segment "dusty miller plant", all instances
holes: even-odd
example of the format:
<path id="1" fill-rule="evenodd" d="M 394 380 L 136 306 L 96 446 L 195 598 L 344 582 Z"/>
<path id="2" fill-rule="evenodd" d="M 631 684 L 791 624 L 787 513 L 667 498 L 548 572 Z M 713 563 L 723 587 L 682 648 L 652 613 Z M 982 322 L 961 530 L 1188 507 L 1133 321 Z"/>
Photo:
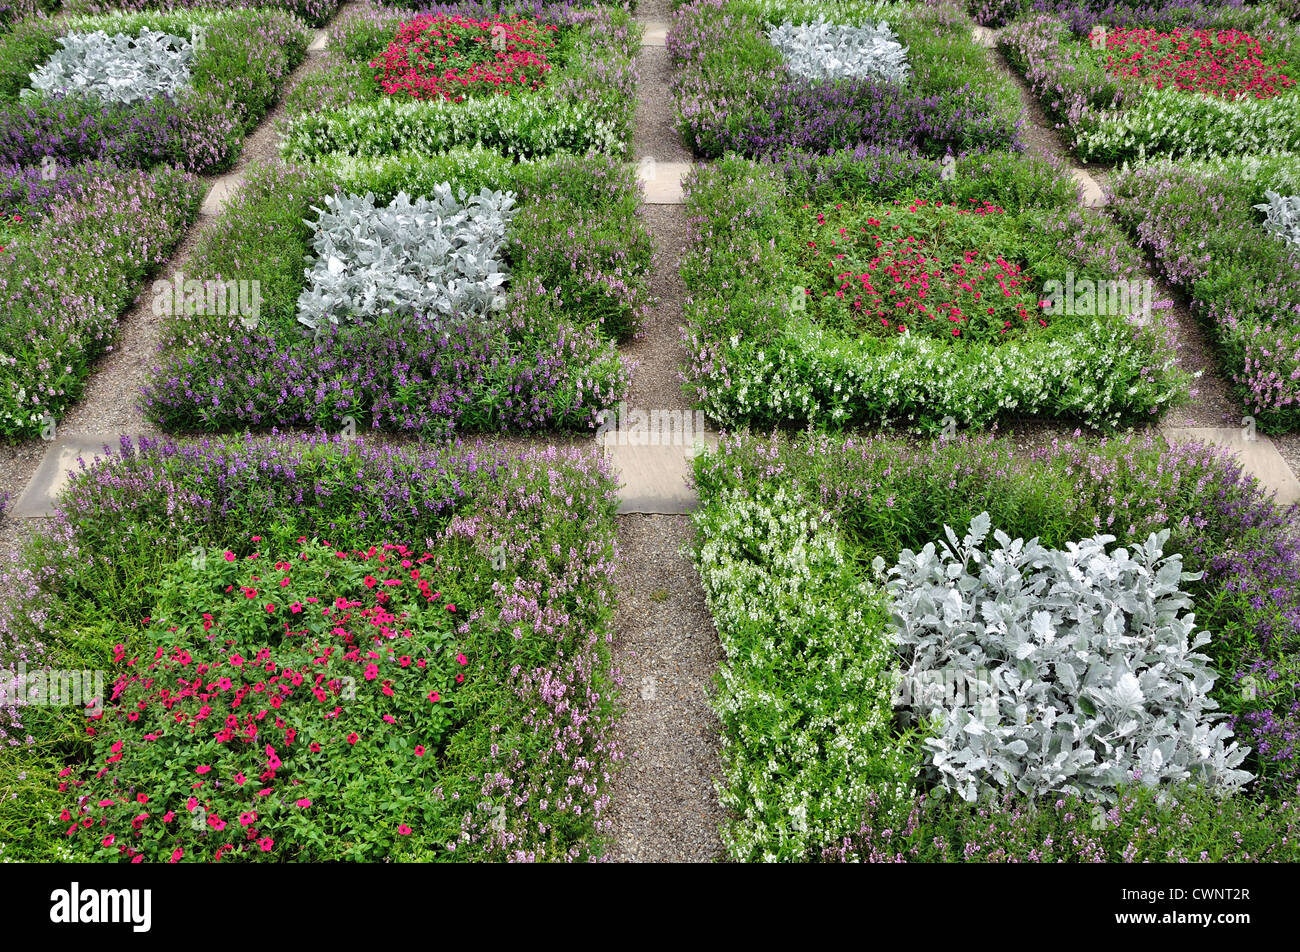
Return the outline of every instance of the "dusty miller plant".
<path id="1" fill-rule="evenodd" d="M 1009 786 L 1029 796 L 1068 792 L 1112 803 L 1117 785 L 1138 780 L 1148 785 L 1187 780 L 1230 791 L 1252 777 L 1238 768 L 1249 749 L 1239 748 L 1208 695 L 1216 676 L 1197 649 L 1209 641 L 1208 632 L 1197 632 L 1189 598 L 1179 584 L 1196 576 L 1183 574 L 1180 556 L 1162 557 L 1168 531 L 1151 535 L 1145 543 L 1105 550 L 1115 537 L 1103 534 L 1054 550 L 995 531 L 996 548 L 982 548 L 991 524 L 986 512 L 975 518 L 963 540 L 946 526 L 947 542 L 904 551 L 887 576 L 905 683 L 923 681 L 929 672 L 942 672 L 955 689 L 936 699 L 933 692 L 903 692 L 899 712 L 906 723 L 928 718 L 937 733 L 926 741 L 930 754 L 928 780 L 968 801 Z M 874 568 L 882 574 L 886 565 L 878 557 Z"/>
<path id="2" fill-rule="evenodd" d="M 898 84 L 905 83 L 909 74 L 906 50 L 883 20 L 878 26 L 853 26 L 831 23 L 821 18 L 814 23 L 799 25 L 786 22 L 771 29 L 768 39 L 783 56 L 789 69 L 797 75 L 816 80 L 874 76 Z"/>
<path id="3" fill-rule="evenodd" d="M 454 195 L 448 182 L 434 186 L 432 197 L 411 198 L 402 192 L 386 207 L 376 207 L 373 194 L 328 196 L 316 222 L 308 222 L 315 231 L 312 243 L 315 254 L 308 257 L 307 284 L 298 301 L 298 321 L 314 329 L 326 323 L 367 322 L 385 314 L 418 314 L 424 316 L 482 316 L 505 307 L 506 265 L 501 256 L 515 201 L 515 194 L 484 189 L 474 196 Z"/>
<path id="4" fill-rule="evenodd" d="M 1283 196 L 1271 190 L 1266 190 L 1265 195 L 1267 202 L 1255 205 L 1255 209 L 1266 213 L 1264 224 L 1265 229 L 1280 239 L 1290 248 L 1300 249 L 1300 196 Z"/>
<path id="5" fill-rule="evenodd" d="M 181 37 L 144 28 L 137 37 L 121 33 L 110 35 L 103 31 L 69 34 L 58 39 L 62 47 L 30 75 L 32 88 L 23 90 L 21 95 L 30 98 L 45 94 L 85 95 L 116 103 L 131 103 L 164 94 L 171 95 L 189 85 L 194 55 L 193 44 Z"/>

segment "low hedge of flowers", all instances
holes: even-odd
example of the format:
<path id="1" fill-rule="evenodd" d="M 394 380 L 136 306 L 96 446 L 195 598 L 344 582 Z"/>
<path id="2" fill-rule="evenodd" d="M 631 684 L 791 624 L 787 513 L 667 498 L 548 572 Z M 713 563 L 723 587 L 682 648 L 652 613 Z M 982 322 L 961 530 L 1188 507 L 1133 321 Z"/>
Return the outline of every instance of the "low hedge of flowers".
<path id="1" fill-rule="evenodd" d="M 203 305 L 205 294 L 196 294 L 196 309 L 164 300 L 163 360 L 144 389 L 147 414 L 168 430 L 209 430 L 276 425 L 319 425 L 336 431 L 350 416 L 358 427 L 436 435 L 452 431 L 590 427 L 627 392 L 628 370 L 621 361 L 615 343 L 633 334 L 649 304 L 650 237 L 639 217 L 634 170 L 608 156 L 562 156 L 521 164 L 481 147 L 438 156 L 400 155 L 377 161 L 337 157 L 327 166 L 296 167 L 278 162 L 257 168 L 195 251 L 187 277 L 197 288 L 235 280 L 258 283 L 261 301 L 257 315 Z M 313 256 L 313 222 L 331 194 L 369 195 L 384 205 L 402 192 L 413 197 L 432 195 L 446 183 L 470 196 L 485 189 L 517 195 L 505 234 L 504 257 L 510 280 L 492 294 L 504 294 L 504 308 L 479 314 L 394 313 L 363 322 L 325 322 L 314 334 L 301 324 L 300 302 Z M 348 268 L 341 259 L 329 267 Z"/>
<path id="2" fill-rule="evenodd" d="M 700 406 L 727 428 L 749 425 L 845 427 L 897 423 L 934 432 L 948 424 L 983 425 L 1008 415 L 1041 415 L 1107 425 L 1150 418 L 1178 399 L 1186 387 L 1165 328 L 1144 314 L 1136 296 L 1117 302 L 1114 287 L 1144 286 L 1139 255 L 1103 216 L 1078 208 L 1075 187 L 1055 168 L 1008 152 L 964 159 L 946 176 L 943 165 L 877 149 L 859 149 L 819 159 L 793 155 L 780 164 L 728 158 L 696 171 L 686 188 L 695 234 L 681 269 L 691 296 L 687 305 L 688 389 Z M 1068 286 L 1095 282 L 1107 293 L 1067 303 Z"/>
<path id="3" fill-rule="evenodd" d="M 7 227 L 0 230 L 4 268 L 0 278 L 0 435 L 21 438 L 36 437 L 80 396 L 94 358 L 111 347 L 118 318 L 134 299 L 146 275 L 162 264 L 197 214 L 206 186 L 194 176 L 168 166 L 153 171 L 120 170 L 93 164 L 79 167 L 50 182 L 34 180 L 29 171 L 13 169 L 1 181 L 11 203 L 3 206 Z"/>
<path id="4" fill-rule="evenodd" d="M 0 38 L 0 162 L 30 167 L 53 161 L 57 169 L 90 161 L 112 161 L 124 167 L 151 167 L 165 162 L 200 174 L 230 167 L 237 156 L 242 139 L 273 104 L 286 77 L 303 60 L 310 37 L 299 20 L 281 11 L 255 9 L 226 11 L 196 10 L 174 13 L 123 13 L 24 22 Z M 174 95 L 161 94 L 133 103 L 108 102 L 92 95 L 30 95 L 31 74 L 60 49 L 59 38 L 68 34 L 101 31 L 109 35 L 137 36 L 146 29 L 190 40 L 197 28 L 203 30 L 201 48 L 194 48 L 189 84 Z"/>
<path id="5" fill-rule="evenodd" d="M 1283 196 L 1300 195 L 1300 154 L 1259 157 L 1229 157 L 1179 164 L 1157 160 L 1125 169 L 1115 176 L 1112 212 L 1131 231 L 1136 242 L 1151 255 L 1164 278 L 1188 295 L 1194 308 L 1213 331 L 1226 372 L 1249 412 L 1267 432 L 1293 430 L 1300 426 L 1300 249 L 1290 245 L 1267 227 L 1266 212 L 1254 206 L 1268 204 L 1268 192 Z"/>
<path id="6" fill-rule="evenodd" d="M 1295 508 L 1276 508 L 1228 451 L 1188 443 L 1170 450 L 1152 436 L 1060 441 L 1028 454 L 991 435 L 906 444 L 889 438 L 745 436 L 724 436 L 719 449 L 696 460 L 696 482 L 702 497 L 695 556 L 725 652 L 714 705 L 723 724 L 721 798 L 731 815 L 721 832 L 735 860 L 962 861 L 1294 861 L 1300 857 L 1300 751 L 1295 744 L 1300 686 L 1293 658 L 1300 639 L 1300 548 Z M 1153 543 L 1164 550 L 1148 569 L 1166 593 L 1181 585 L 1188 625 L 1208 634 L 1163 648 L 1211 669 L 1189 692 L 1204 693 L 1208 720 L 1244 754 L 1245 786 L 1192 746 L 1179 755 L 1174 741 L 1194 725 L 1152 735 L 1140 769 L 1104 774 L 1109 793 L 1074 781 L 1078 748 L 995 741 L 1006 733 L 1062 730 L 1059 714 L 1003 695 L 963 751 L 940 744 L 951 698 L 922 702 L 903 674 L 927 625 L 956 624 L 969 581 L 931 605 L 913 575 L 941 542 L 997 526 L 1000 551 L 962 569 L 992 578 L 1013 563 L 1020 539 L 1062 553 L 1034 559 L 1075 560 L 1088 550 L 1070 547 L 1095 535 L 1115 558 L 1144 560 Z M 1167 669 L 1140 655 L 1072 686 L 1039 670 L 1063 623 L 1059 604 L 1029 588 L 1015 596 L 996 584 L 979 625 L 940 646 L 965 652 L 980 638 L 1012 638 L 1011 614 L 1033 615 L 1034 638 L 1015 649 L 1022 690 L 1043 685 L 1084 714 L 1076 740 L 1122 708 L 1135 712 L 1133 723 L 1107 735 L 1110 754 L 1126 751 L 1166 689 Z M 1138 627 L 1158 619 L 1122 608 L 1113 619 L 1089 615 L 1087 652 L 1131 650 Z M 941 778 L 953 769 L 982 771 L 988 782 L 973 800 L 947 792 Z M 1106 591 L 1098 576 L 1087 597 Z M 1083 585 L 1091 570 L 1071 575 Z"/>
<path id="7" fill-rule="evenodd" d="M 1215 26 L 1230 26 L 1247 30 L 1276 11 L 1297 15 L 1300 7 L 1295 0 L 1265 3 L 1248 0 L 1169 0 L 1160 3 L 1155 0 L 968 0 L 968 8 L 973 18 L 983 26 L 997 28 L 1027 14 L 1050 14 L 1064 20 L 1080 35 L 1085 35 L 1097 24 L 1120 28 L 1139 25 L 1164 29 L 1182 28 L 1191 29 Z"/>
<path id="8" fill-rule="evenodd" d="M 1138 23 L 1125 27 L 1098 25 L 1103 44 L 1094 42 L 1057 18 L 1039 15 L 1018 22 L 999 34 L 999 46 L 1025 77 L 1050 116 L 1069 132 L 1072 147 L 1081 159 L 1110 162 L 1145 156 L 1183 157 L 1300 150 L 1300 90 L 1292 63 L 1300 62 L 1300 28 L 1275 14 L 1262 16 L 1254 10 L 1251 17 L 1226 18 L 1209 26 L 1169 28 Z M 1254 23 L 1245 30 L 1232 24 L 1235 19 Z"/>
<path id="9" fill-rule="evenodd" d="M 118 11 L 165 11 L 169 12 L 196 9 L 242 9 L 262 7 L 285 10 L 312 26 L 321 26 L 329 20 L 341 4 L 341 0 L 62 0 L 62 9 L 71 13 L 96 14 Z"/>
<path id="10" fill-rule="evenodd" d="M 114 862 L 582 860 L 600 853 L 610 771 L 619 755 L 610 738 L 617 680 L 608 654 L 614 579 L 616 490 L 602 463 L 585 454 L 552 449 L 520 455 L 450 444 L 424 451 L 372 448 L 359 440 L 273 437 L 194 444 L 125 440 L 110 458 L 73 477 L 52 525 L 0 579 L 4 666 L 98 669 L 108 677 L 101 709 L 24 705 L 2 713 L 10 745 L 0 771 L 21 797 L 0 804 L 0 837 L 10 857 Z M 34 593 L 47 610 L 30 612 Z"/>
<path id="11" fill-rule="evenodd" d="M 673 80 L 680 136 L 697 155 L 713 159 L 729 152 L 759 158 L 793 148 L 820 154 L 868 143 L 933 156 L 1011 147 L 1017 143 L 1021 109 L 1014 85 L 993 66 L 986 51 L 972 40 L 968 17 L 954 4 L 918 5 L 804 2 L 800 0 L 694 0 L 679 7 L 672 18 L 666 49 L 678 70 Z M 885 22 L 894 42 L 905 47 L 906 70 L 894 61 L 886 71 L 902 83 L 872 75 L 822 80 L 799 75 L 768 38 L 773 29 L 795 27 L 811 30 L 827 20 L 846 26 L 879 28 Z"/>
<path id="12" fill-rule="evenodd" d="M 513 157 L 530 158 L 559 152 L 624 154 L 631 136 L 636 78 L 633 63 L 639 43 L 639 31 L 626 9 L 560 4 L 493 6 L 469 2 L 422 13 L 373 5 L 350 7 L 331 27 L 330 46 L 340 52 L 339 61 L 308 78 L 289 100 L 289 118 L 283 124 L 285 156 L 293 160 L 317 160 L 332 153 L 374 157 L 404 152 L 438 153 L 479 144 Z"/>

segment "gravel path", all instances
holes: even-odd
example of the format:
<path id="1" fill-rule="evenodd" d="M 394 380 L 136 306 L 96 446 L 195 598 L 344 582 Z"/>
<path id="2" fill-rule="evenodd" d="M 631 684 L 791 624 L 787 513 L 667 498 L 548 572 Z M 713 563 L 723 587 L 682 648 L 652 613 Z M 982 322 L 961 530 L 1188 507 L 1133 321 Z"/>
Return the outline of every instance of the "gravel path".
<path id="1" fill-rule="evenodd" d="M 623 712 L 615 735 L 626 757 L 612 784 L 611 802 L 614 842 L 608 858 L 618 861 L 706 861 L 720 858 L 723 850 L 717 833 L 723 814 L 712 783 L 718 772 L 718 728 L 707 699 L 721 651 L 696 570 L 683 553 L 695 533 L 689 516 L 626 515 L 619 519 L 618 607 L 615 616 L 615 657 L 623 679 Z"/>
<path id="2" fill-rule="evenodd" d="M 723 814 L 712 781 L 720 774 L 718 726 L 707 699 L 721 651 L 697 572 L 684 553 L 694 535 L 689 516 L 639 515 L 619 516 L 618 608 L 614 618 L 614 657 L 623 679 L 623 713 L 614 734 L 626 757 L 613 783 L 610 814 L 614 830 L 610 860 L 685 862 L 713 860 L 723 856 L 718 830 Z M 686 244 L 686 220 L 682 205 L 642 206 L 655 244 L 653 289 L 658 301 L 637 342 L 623 349 L 624 356 L 638 362 L 628 402 L 632 408 L 685 409 L 678 370 L 686 355 L 678 333 L 685 290 L 679 272 L 680 255 Z M 664 48 L 643 47 L 637 63 L 640 82 L 633 158 L 653 157 L 657 162 L 685 162 L 692 158 L 673 130 L 668 61 Z M 638 3 L 639 20 L 667 22 L 670 13 L 666 0 Z"/>

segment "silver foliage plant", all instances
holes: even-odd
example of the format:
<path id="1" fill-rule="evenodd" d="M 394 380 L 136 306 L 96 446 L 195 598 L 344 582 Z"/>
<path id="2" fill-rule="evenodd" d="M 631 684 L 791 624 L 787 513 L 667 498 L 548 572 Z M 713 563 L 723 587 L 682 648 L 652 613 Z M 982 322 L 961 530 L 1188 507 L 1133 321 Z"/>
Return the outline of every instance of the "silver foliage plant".
<path id="1" fill-rule="evenodd" d="M 316 222 L 308 222 L 314 231 L 306 285 L 298 300 L 298 321 L 314 330 L 326 323 L 367 322 L 385 314 L 418 314 L 424 316 L 481 316 L 504 308 L 507 270 L 502 254 L 516 199 L 515 193 L 483 189 L 477 195 L 454 194 L 449 183 L 434 185 L 432 197 L 411 198 L 403 191 L 388 206 L 376 207 L 373 194 L 328 196 Z"/>
<path id="2" fill-rule="evenodd" d="M 898 84 L 906 83 L 910 70 L 906 55 L 908 49 L 900 43 L 885 21 L 876 26 L 852 26 L 828 22 L 820 17 L 815 23 L 796 25 L 788 21 L 771 29 L 768 39 L 784 57 L 787 67 L 796 74 L 810 79 L 823 80 L 851 77 L 876 77 Z"/>
<path id="3" fill-rule="evenodd" d="M 144 28 L 137 36 L 120 33 L 110 35 L 103 31 L 70 34 L 58 39 L 62 47 L 30 75 L 32 88 L 22 90 L 22 96 L 30 98 L 45 94 L 85 95 L 116 103 L 132 103 L 162 94 L 172 95 L 189 85 L 194 55 L 192 43 L 185 38 Z"/>
<path id="4" fill-rule="evenodd" d="M 1188 780 L 1229 792 L 1252 779 L 1240 766 L 1249 748 L 1239 748 L 1208 695 L 1216 676 L 1198 649 L 1209 641 L 1209 633 L 1196 631 L 1190 600 L 1179 584 L 1196 576 L 1183 573 L 1180 556 L 1162 556 L 1168 532 L 1151 535 L 1145 543 L 1105 550 L 1115 537 L 1101 534 L 1055 551 L 995 531 L 996 548 L 983 549 L 991 521 L 986 512 L 973 519 L 964 539 L 946 526 L 947 542 L 904 553 L 885 576 L 882 558 L 873 564 L 891 596 L 904 684 L 922 683 L 940 671 L 956 691 L 900 691 L 895 704 L 906 723 L 929 717 L 938 734 L 929 739 L 928 779 L 968 801 L 1009 786 L 1029 796 L 1074 792 L 1098 801 L 1113 802 L 1117 785 L 1138 780 L 1147 785 Z"/>
<path id="5" fill-rule="evenodd" d="M 1266 203 L 1258 204 L 1252 207 L 1266 213 L 1264 224 L 1265 229 L 1279 238 L 1290 248 L 1300 249 L 1300 196 L 1284 196 L 1271 190 L 1265 190 Z"/>

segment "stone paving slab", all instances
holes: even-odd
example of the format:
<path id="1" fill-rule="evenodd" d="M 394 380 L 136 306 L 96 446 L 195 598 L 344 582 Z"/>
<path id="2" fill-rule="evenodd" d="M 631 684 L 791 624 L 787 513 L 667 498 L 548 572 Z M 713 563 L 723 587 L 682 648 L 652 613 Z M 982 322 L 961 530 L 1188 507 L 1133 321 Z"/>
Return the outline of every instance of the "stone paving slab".
<path id="1" fill-rule="evenodd" d="M 1100 184 L 1084 170 L 1079 168 L 1075 168 L 1071 170 L 1071 175 L 1082 188 L 1082 202 L 1086 207 L 1096 208 L 1105 204 L 1105 196 Z"/>
<path id="2" fill-rule="evenodd" d="M 328 42 L 328 33 L 325 29 L 316 30 L 311 43 L 310 43 L 306 52 L 313 52 L 322 51 L 326 49 Z"/>
<path id="3" fill-rule="evenodd" d="M 1246 471 L 1257 478 L 1265 490 L 1276 494 L 1276 501 L 1284 506 L 1300 501 L 1300 482 L 1269 438 L 1245 426 L 1239 427 L 1189 427 L 1183 428 L 1163 427 L 1160 432 L 1169 443 L 1192 440 L 1224 446 L 1234 451 L 1241 460 Z"/>
<path id="4" fill-rule="evenodd" d="M 703 447 L 716 448 L 718 440 L 717 433 L 706 433 L 691 445 L 648 445 L 611 433 L 602 438 L 601 443 L 605 457 L 610 460 L 619 484 L 620 507 L 618 513 L 675 514 L 689 513 L 698 508 L 698 496 L 689 482 L 694 456 Z"/>
<path id="5" fill-rule="evenodd" d="M 688 162 L 665 162 L 657 161 L 652 158 L 644 158 L 636 165 L 637 176 L 643 185 L 646 204 L 683 204 L 682 178 L 690 171 L 692 165 Z"/>
<path id="6" fill-rule="evenodd" d="M 994 48 L 997 38 L 997 31 L 989 28 L 976 25 L 973 30 L 973 39 L 977 44 L 986 48 Z"/>
<path id="7" fill-rule="evenodd" d="M 244 177 L 243 172 L 234 172 L 216 179 L 206 196 L 201 207 L 201 214 L 213 216 L 219 214 L 225 204 L 242 185 Z"/>
<path id="8" fill-rule="evenodd" d="M 11 515 L 17 518 L 38 518 L 52 515 L 56 499 L 67 483 L 70 474 L 79 470 L 77 460 L 80 456 L 90 467 L 95 457 L 105 457 L 105 446 L 116 449 L 120 444 L 121 433 L 64 436 L 53 441 L 29 483 L 13 508 Z"/>
<path id="9" fill-rule="evenodd" d="M 643 33 L 641 45 L 648 47 L 664 47 L 666 43 L 667 24 L 659 21 L 648 21 L 643 24 Z"/>

